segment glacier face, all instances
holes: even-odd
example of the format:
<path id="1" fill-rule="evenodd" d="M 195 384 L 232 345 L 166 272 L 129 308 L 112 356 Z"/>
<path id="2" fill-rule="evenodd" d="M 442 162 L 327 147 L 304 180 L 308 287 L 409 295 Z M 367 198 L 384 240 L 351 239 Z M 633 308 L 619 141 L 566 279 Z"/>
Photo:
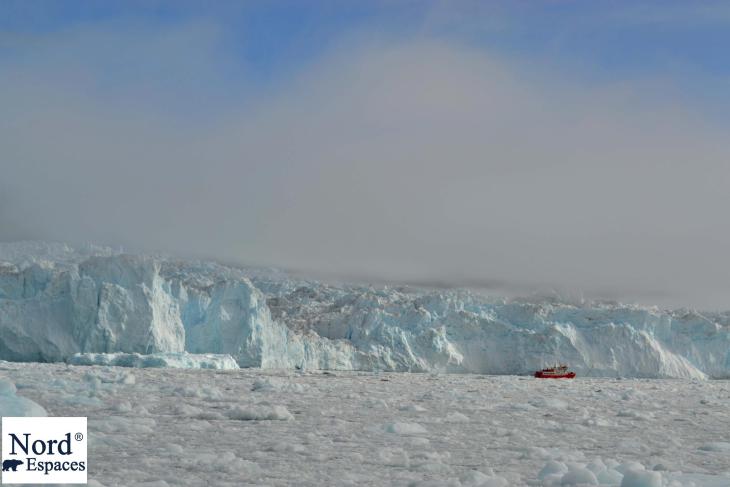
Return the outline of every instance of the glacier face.
<path id="1" fill-rule="evenodd" d="M 282 272 L 231 267 L 210 262 L 182 261 L 162 256 L 132 255 L 96 246 L 77 247 L 40 242 L 0 243 L 0 359 L 20 361 L 63 361 L 77 353 L 197 353 L 230 354 L 241 367 L 466 372 L 522 375 L 556 360 L 568 362 L 580 375 L 697 378 L 730 376 L 730 313 L 702 313 L 686 310 L 670 311 L 611 303 L 568 304 L 554 300 L 531 301 L 488 298 L 465 290 L 431 291 L 400 287 L 330 284 L 292 277 Z"/>

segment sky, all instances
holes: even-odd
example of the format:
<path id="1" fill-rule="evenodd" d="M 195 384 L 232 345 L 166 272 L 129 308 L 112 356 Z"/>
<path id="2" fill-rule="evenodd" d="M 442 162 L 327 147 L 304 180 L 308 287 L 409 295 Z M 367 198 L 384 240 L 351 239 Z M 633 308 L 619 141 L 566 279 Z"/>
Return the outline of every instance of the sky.
<path id="1" fill-rule="evenodd" d="M 730 6 L 723 2 L 435 1 L 306 2 L 82 1 L 0 0 L 0 241 L 32 239 L 99 243 L 251 265 L 269 265 L 316 275 L 368 280 L 479 287 L 495 294 L 556 293 L 664 306 L 730 310 L 730 229 L 725 212 L 730 205 L 730 89 Z"/>

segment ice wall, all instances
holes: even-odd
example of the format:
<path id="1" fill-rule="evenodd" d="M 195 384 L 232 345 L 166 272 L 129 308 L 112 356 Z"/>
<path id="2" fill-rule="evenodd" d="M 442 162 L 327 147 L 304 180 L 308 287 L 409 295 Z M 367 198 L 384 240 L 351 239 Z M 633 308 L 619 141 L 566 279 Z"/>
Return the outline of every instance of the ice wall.
<path id="1" fill-rule="evenodd" d="M 338 287 L 310 283 L 293 290 L 280 290 L 277 296 L 268 300 L 274 315 L 296 329 L 312 329 L 322 336 L 347 340 L 365 354 L 359 357 L 358 366 L 368 369 L 523 374 L 556 361 L 567 362 L 582 375 L 664 377 L 726 377 L 730 370 L 730 321 L 727 314 L 705 315 L 690 311 L 665 312 L 655 308 L 596 303 L 580 306 L 551 301 L 491 300 L 466 291 L 426 292 L 398 289 Z"/>
<path id="2" fill-rule="evenodd" d="M 280 272 L 258 269 L 241 269 L 208 262 L 179 261 L 168 257 L 129 255 L 92 245 L 79 249 L 65 245 L 34 242 L 0 245 L 0 359 L 26 361 L 61 361 L 77 353 L 152 353 L 177 352 L 230 354 L 242 367 L 427 371 L 523 374 L 556 360 L 566 361 L 582 375 L 661 377 L 730 377 L 730 314 L 724 313 L 705 314 L 686 310 L 668 312 L 653 308 L 602 303 L 575 305 L 550 300 L 532 301 L 493 299 L 465 291 L 434 292 L 414 289 L 329 284 L 294 278 Z"/>

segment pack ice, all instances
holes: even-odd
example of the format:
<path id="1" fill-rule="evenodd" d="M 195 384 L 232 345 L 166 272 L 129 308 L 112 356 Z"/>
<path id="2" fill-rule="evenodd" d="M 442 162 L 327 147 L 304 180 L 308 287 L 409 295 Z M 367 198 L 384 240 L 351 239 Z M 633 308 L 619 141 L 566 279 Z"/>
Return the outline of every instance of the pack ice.
<path id="1" fill-rule="evenodd" d="M 502 299 L 484 296 L 465 290 L 438 291 L 399 287 L 334 284 L 292 277 L 282 272 L 226 266 L 211 262 L 183 261 L 160 255 L 133 255 L 107 248 L 38 242 L 0 243 L 0 359 L 15 361 L 66 361 L 76 354 L 122 353 L 127 354 L 230 354 L 240 367 L 360 370 L 470 372 L 490 374 L 524 374 L 555 360 L 568 362 L 580 375 L 650 377 L 717 378 L 730 376 L 730 313 L 702 313 L 690 310 L 663 311 L 657 308 L 599 302 L 578 304 L 549 300 Z M 100 363 L 116 359 L 87 355 L 85 360 Z"/>

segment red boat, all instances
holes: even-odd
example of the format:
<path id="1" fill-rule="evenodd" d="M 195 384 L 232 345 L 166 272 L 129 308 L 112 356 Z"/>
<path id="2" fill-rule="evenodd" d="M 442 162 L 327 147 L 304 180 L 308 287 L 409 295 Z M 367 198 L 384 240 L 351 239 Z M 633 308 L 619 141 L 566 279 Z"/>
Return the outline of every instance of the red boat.
<path id="1" fill-rule="evenodd" d="M 558 379 L 563 378 L 570 379 L 575 378 L 576 374 L 572 371 L 568 371 L 568 365 L 555 365 L 557 366 L 545 368 L 541 370 L 535 372 L 534 375 L 536 378 L 549 379 Z"/>

